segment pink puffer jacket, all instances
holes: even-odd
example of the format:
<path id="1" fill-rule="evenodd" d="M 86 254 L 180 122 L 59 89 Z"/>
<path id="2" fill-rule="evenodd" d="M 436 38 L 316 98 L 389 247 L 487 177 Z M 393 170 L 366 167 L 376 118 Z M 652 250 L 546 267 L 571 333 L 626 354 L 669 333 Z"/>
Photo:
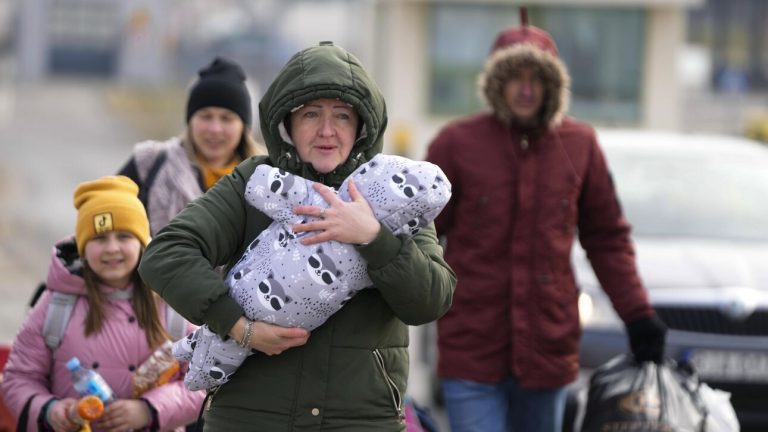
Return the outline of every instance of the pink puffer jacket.
<path id="1" fill-rule="evenodd" d="M 118 399 L 131 398 L 133 371 L 153 353 L 134 315 L 130 299 L 109 300 L 106 305 L 107 320 L 100 333 L 86 338 L 84 334 L 84 322 L 87 311 L 84 279 L 72 270 L 72 263 L 60 257 L 68 254 L 60 252 L 68 246 L 68 240 L 55 245 L 47 279 L 48 290 L 43 294 L 26 319 L 16 337 L 4 371 L 1 392 L 9 409 L 18 418 L 28 400 L 32 398 L 29 409 L 28 431 L 36 430 L 36 421 L 43 405 L 52 398 L 78 397 L 72 386 L 70 374 L 66 368 L 66 362 L 74 356 L 78 357 L 84 366 L 94 368 L 103 375 Z M 193 422 L 196 418 L 204 397 L 204 393 L 188 391 L 179 377 L 174 381 L 148 391 L 142 395 L 156 410 L 161 430 L 173 430 Z M 53 353 L 46 345 L 42 332 L 45 317 L 51 298 L 51 291 L 59 291 L 81 295 L 75 305 L 60 346 Z M 166 305 L 160 301 L 158 307 L 164 325 Z M 115 291 L 103 285 L 104 292 Z M 196 328 L 188 323 L 188 332 Z"/>

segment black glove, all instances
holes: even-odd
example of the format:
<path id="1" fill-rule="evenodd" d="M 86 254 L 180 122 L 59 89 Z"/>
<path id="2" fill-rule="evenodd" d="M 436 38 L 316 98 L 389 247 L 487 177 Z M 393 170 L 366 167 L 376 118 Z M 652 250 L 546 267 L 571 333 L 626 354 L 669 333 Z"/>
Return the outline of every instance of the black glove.
<path id="1" fill-rule="evenodd" d="M 629 339 L 629 344 L 635 359 L 638 363 L 649 361 L 659 364 L 662 363 L 667 327 L 655 313 L 651 316 L 639 319 L 626 325 Z"/>

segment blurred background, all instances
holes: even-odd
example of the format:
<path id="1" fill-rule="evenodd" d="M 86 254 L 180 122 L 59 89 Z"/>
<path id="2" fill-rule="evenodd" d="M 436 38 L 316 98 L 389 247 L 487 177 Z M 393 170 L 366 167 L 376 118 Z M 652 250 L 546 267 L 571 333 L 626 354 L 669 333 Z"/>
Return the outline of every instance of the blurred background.
<path id="1" fill-rule="evenodd" d="M 128 157 L 134 143 L 148 139 L 166 139 L 184 128 L 185 93 L 197 70 L 217 55 L 232 57 L 246 68 L 255 106 L 271 80 L 294 52 L 322 40 L 331 40 L 356 54 L 373 74 L 387 98 L 390 120 L 385 151 L 421 159 L 434 132 L 449 120 L 482 108 L 474 83 L 497 31 L 518 23 L 518 1 L 473 0 L 0 0 L 0 279 L 0 343 L 10 343 L 27 310 L 26 304 L 37 283 L 44 279 L 52 243 L 72 232 L 76 215 L 70 198 L 77 183 L 116 172 Z M 768 139 L 768 2 L 760 0 L 528 0 L 530 22 L 552 33 L 572 76 L 572 114 L 597 126 L 703 132 Z M 427 373 L 432 352 L 414 337 L 414 374 Z M 429 391 L 414 385 L 410 390 L 419 398 Z"/>

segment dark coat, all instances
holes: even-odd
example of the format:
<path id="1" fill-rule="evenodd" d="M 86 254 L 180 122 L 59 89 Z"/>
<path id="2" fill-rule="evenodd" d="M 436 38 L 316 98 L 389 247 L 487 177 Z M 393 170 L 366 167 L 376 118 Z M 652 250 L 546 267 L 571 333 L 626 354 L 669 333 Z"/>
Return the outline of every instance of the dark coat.
<path id="1" fill-rule="evenodd" d="M 206 430 L 300 431 L 304 430 L 367 431 L 399 431 L 404 429 L 402 405 L 408 376 L 408 325 L 418 325 L 437 319 L 449 308 L 456 278 L 442 258 L 442 248 L 438 245 L 433 224 L 413 237 L 397 237 L 384 228 L 370 244 L 357 248 L 368 263 L 368 273 L 375 287 L 363 290 L 311 334 L 307 344 L 271 357 L 260 353 L 249 356 L 230 381 L 215 391 L 205 415 Z M 265 95 L 260 105 L 262 126 L 270 158 L 251 158 L 239 165 L 232 174 L 221 179 L 205 195 L 185 208 L 149 245 L 140 266 L 141 277 L 178 311 L 194 323 L 204 323 L 224 338 L 243 312 L 214 268 L 221 265 L 231 266 L 241 257 L 248 244 L 271 223 L 271 219 L 248 204 L 244 196 L 246 183 L 258 164 L 267 163 L 335 187 L 358 165 L 380 151 L 386 116 L 383 98 L 356 58 L 337 46 L 325 45 L 305 49 L 291 59 Z M 330 97 L 342 99 L 356 107 L 365 124 L 366 137 L 358 140 L 348 161 L 336 171 L 322 178 L 297 158 L 294 147 L 284 141 L 278 127 L 290 110 L 310 100 Z"/>

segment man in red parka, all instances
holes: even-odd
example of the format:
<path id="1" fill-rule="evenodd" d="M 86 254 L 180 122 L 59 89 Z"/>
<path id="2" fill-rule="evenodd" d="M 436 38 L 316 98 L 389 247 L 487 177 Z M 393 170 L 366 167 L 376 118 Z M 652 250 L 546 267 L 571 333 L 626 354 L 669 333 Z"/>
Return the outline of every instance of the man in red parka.
<path id="1" fill-rule="evenodd" d="M 629 225 L 622 213 L 605 159 L 592 128 L 565 115 L 568 106 L 570 78 L 550 34 L 524 23 L 499 33 L 478 83 L 491 111 L 459 119 L 444 127 L 429 147 L 427 159 L 441 167 L 453 184 L 453 197 L 436 221 L 438 233 L 447 239 L 445 258 L 459 277 L 451 310 L 438 322 L 439 374 L 452 432 L 476 431 L 561 432 L 566 396 L 565 386 L 576 378 L 579 367 L 580 324 L 577 305 L 578 293 L 571 265 L 571 249 L 577 234 L 600 282 L 627 328 L 631 350 L 638 361 L 661 361 L 667 329 L 654 312 L 638 276 Z"/>

